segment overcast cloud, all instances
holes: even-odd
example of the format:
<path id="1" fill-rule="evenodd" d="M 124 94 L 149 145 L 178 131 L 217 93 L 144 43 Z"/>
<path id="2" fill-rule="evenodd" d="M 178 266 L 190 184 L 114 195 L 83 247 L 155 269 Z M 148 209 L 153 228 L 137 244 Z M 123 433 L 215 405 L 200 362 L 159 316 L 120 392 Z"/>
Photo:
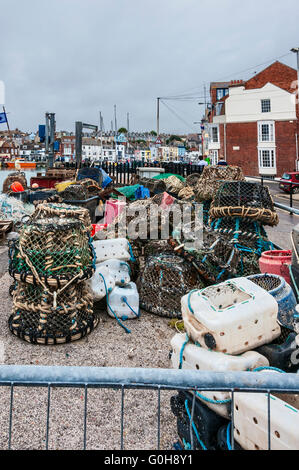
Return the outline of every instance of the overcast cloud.
<path id="1" fill-rule="evenodd" d="M 39 123 L 43 123 L 45 111 L 56 112 L 57 129 L 74 130 L 74 122 L 78 120 L 98 124 L 100 110 L 103 114 L 105 129 L 110 129 L 113 116 L 113 104 L 117 105 L 118 127 L 126 125 L 126 113 L 130 112 L 130 130 L 150 130 L 156 128 L 156 97 L 174 95 L 185 92 L 196 93 L 199 98 L 191 102 L 167 101 L 183 121 L 174 115 L 161 103 L 161 131 L 191 133 L 199 128 L 192 123 L 201 119 L 203 107 L 197 105 L 203 95 L 203 84 L 214 80 L 247 78 L 267 65 L 242 73 L 237 73 L 288 53 L 280 60 L 292 66 L 296 67 L 295 54 L 289 53 L 290 47 L 299 46 L 299 32 L 298 28 L 299 6 L 298 0 L 250 0 L 216 0 L 212 1 L 186 0 L 0 0 L 1 28 L 0 77 L 6 84 L 6 105 L 11 127 L 36 131 Z"/>

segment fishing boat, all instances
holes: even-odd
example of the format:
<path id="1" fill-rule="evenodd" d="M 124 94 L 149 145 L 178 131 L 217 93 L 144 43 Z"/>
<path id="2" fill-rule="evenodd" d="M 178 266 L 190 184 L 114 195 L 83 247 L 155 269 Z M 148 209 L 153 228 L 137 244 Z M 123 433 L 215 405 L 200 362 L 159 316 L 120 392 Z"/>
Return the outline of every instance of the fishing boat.
<path id="1" fill-rule="evenodd" d="M 17 159 L 17 160 L 10 161 L 6 162 L 6 164 L 7 168 L 14 169 L 35 169 L 36 167 L 36 162 L 34 161 L 29 161 Z"/>

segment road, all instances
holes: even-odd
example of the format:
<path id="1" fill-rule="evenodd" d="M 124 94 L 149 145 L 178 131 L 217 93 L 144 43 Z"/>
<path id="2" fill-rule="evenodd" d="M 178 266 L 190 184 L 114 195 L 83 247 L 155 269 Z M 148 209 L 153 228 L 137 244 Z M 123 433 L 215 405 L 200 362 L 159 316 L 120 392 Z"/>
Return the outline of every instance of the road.
<path id="1" fill-rule="evenodd" d="M 279 186 L 279 182 L 274 182 L 264 181 L 264 185 L 269 187 L 269 189 L 274 201 L 285 205 L 290 206 L 290 195 L 280 190 Z M 293 206 L 294 208 L 299 209 L 299 194 L 295 194 L 294 196 L 293 194 Z"/>

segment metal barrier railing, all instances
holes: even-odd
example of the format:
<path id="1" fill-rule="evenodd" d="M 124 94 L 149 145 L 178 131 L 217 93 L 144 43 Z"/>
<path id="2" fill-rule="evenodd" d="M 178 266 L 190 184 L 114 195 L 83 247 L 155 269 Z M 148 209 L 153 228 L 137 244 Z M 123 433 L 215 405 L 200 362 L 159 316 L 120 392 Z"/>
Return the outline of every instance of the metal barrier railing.
<path id="1" fill-rule="evenodd" d="M 289 189 L 287 193 L 289 197 L 289 206 L 285 204 L 284 204 L 274 201 L 274 206 L 289 212 L 291 214 L 299 215 L 299 210 L 293 207 L 293 195 L 298 191 L 296 191 L 299 186 L 299 183 L 291 182 L 284 180 L 286 181 L 283 181 L 283 185 L 288 187 Z M 278 186 L 282 184 L 281 181 L 261 176 L 247 176 L 247 178 L 256 180 L 260 181 L 261 185 L 263 186 L 264 184 L 268 182 L 272 184 L 277 184 Z M 278 190 L 282 188 L 278 187 Z"/>
<path id="2" fill-rule="evenodd" d="M 83 438 L 83 449 L 86 449 L 87 435 L 87 411 L 88 393 L 90 389 L 115 389 L 121 391 L 120 421 L 114 424 L 120 428 L 120 450 L 124 449 L 124 416 L 125 392 L 130 389 L 156 390 L 157 394 L 156 450 L 160 450 L 161 422 L 161 390 L 183 390 L 192 392 L 201 391 L 222 391 L 231 392 L 231 446 L 234 450 L 234 397 L 236 392 L 250 392 L 254 393 L 263 392 L 267 394 L 268 429 L 268 448 L 271 449 L 271 407 L 270 394 L 274 392 L 292 394 L 299 392 L 299 374 L 288 373 L 284 374 L 260 372 L 216 372 L 162 369 L 126 368 L 67 367 L 63 366 L 26 366 L 0 365 L 0 389 L 6 386 L 10 387 L 9 421 L 8 432 L 8 449 L 11 448 L 13 430 L 17 425 L 18 417 L 14 413 L 14 395 L 17 387 L 47 387 L 46 421 L 46 430 L 45 449 L 49 448 L 51 397 L 52 390 L 57 387 L 68 388 L 72 387 L 84 389 L 84 413 L 82 434 Z M 190 424 L 190 433 L 191 449 L 194 449 L 194 439 L 192 429 L 194 416 L 195 392 L 193 396 Z"/>

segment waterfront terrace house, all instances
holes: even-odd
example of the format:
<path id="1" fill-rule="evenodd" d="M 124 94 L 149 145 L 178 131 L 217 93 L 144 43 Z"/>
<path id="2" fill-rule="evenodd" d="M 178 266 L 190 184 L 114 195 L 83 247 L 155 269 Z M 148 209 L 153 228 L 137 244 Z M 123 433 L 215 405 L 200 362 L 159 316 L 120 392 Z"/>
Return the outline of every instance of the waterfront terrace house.
<path id="1" fill-rule="evenodd" d="M 19 154 L 19 150 L 17 146 L 10 140 L 2 139 L 0 139 L 0 158 L 2 159 L 7 158 L 11 159 L 17 157 Z"/>
<path id="2" fill-rule="evenodd" d="M 270 177 L 280 176 L 286 171 L 293 171 L 298 169 L 298 104 L 296 104 L 296 89 L 297 71 L 290 67 L 277 61 L 247 81 L 234 81 L 222 83 L 211 83 L 211 105 L 208 111 L 209 145 L 209 152 L 215 164 L 222 155 L 230 165 L 238 165 L 242 167 L 245 175 L 262 175 Z"/>

